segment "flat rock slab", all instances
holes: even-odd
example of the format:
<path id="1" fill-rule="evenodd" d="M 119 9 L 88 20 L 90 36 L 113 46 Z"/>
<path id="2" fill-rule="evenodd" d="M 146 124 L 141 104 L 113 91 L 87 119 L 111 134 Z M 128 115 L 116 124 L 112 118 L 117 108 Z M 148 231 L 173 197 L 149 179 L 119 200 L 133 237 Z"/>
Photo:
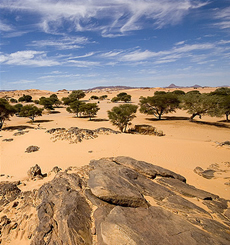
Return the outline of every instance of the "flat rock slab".
<path id="1" fill-rule="evenodd" d="M 198 189 L 197 188 L 193 186 L 177 180 L 178 179 L 166 178 L 161 178 L 157 180 L 157 182 L 166 186 L 172 190 L 173 191 L 179 192 L 181 194 L 185 196 L 192 197 L 196 197 L 200 199 L 206 200 L 210 200 L 217 199 L 218 197 L 218 196 L 208 192 Z"/>
<path id="2" fill-rule="evenodd" d="M 135 186 L 130 182 L 130 178 L 137 178 L 137 173 L 133 172 L 132 176 L 132 170 L 118 165 L 111 161 L 105 159 L 105 160 L 101 161 L 97 164 L 96 169 L 90 172 L 88 184 L 93 194 L 104 201 L 109 203 L 118 205 L 123 206 L 137 207 L 141 206 L 148 207 L 147 202 Z M 129 175 L 125 175 L 124 172 L 125 170 L 131 174 Z"/>
<path id="3" fill-rule="evenodd" d="M 144 245 L 182 245 L 186 244 L 201 245 L 205 245 L 209 244 L 213 245 L 222 244 L 228 244 L 225 240 L 211 235 L 208 233 L 197 228 L 177 215 L 170 212 L 159 207 L 151 207 L 147 209 L 141 208 L 132 208 L 118 207 L 118 206 L 111 210 L 107 217 L 101 222 L 100 227 L 101 235 L 100 233 L 101 244 L 115 245 L 119 244 Z"/>
<path id="4" fill-rule="evenodd" d="M 129 157 L 119 156 L 112 159 L 117 163 L 133 169 L 152 178 L 154 178 L 158 175 L 159 176 L 165 177 L 169 177 L 181 180 L 181 181 L 186 182 L 186 178 L 169 170 L 156 165 L 151 164 L 143 161 L 138 161 L 134 159 Z"/>

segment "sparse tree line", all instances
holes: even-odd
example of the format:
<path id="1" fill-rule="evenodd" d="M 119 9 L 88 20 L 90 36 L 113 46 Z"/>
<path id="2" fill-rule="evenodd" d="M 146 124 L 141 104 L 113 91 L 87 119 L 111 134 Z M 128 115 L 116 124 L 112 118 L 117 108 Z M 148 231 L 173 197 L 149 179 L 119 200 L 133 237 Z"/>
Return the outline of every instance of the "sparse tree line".
<path id="1" fill-rule="evenodd" d="M 191 122 L 197 115 L 201 118 L 202 115 L 206 115 L 220 117 L 225 115 L 227 121 L 229 121 L 230 107 L 230 88 L 219 88 L 210 93 L 204 93 L 202 94 L 196 90 L 185 93 L 183 90 L 176 90 L 172 92 L 156 91 L 153 96 L 144 97 L 140 97 L 139 101 L 139 109 L 141 113 L 153 115 L 160 120 L 166 113 L 174 112 L 178 109 L 186 110 L 190 117 Z M 58 99 L 57 94 L 53 94 L 49 97 L 42 97 L 38 100 L 33 101 L 34 103 L 42 105 L 45 108 L 39 108 L 34 105 L 27 105 L 17 104 L 13 106 L 4 98 L 0 98 L 0 129 L 2 128 L 4 121 L 14 114 L 24 117 L 29 117 L 33 121 L 36 116 L 41 116 L 44 109 L 50 110 L 54 110 L 54 106 L 58 107 L 62 103 L 68 107 L 65 109 L 70 113 L 74 113 L 77 117 L 82 116 L 86 116 L 90 118 L 95 117 L 100 108 L 97 103 L 87 103 L 81 100 L 85 97 L 85 93 L 81 90 L 75 90 L 66 97 L 62 97 L 62 102 Z M 126 132 L 128 126 L 135 117 L 138 107 L 138 106 L 127 103 L 131 101 L 131 96 L 126 93 L 119 93 L 116 97 L 112 98 L 111 102 L 116 102 L 120 101 L 125 103 L 114 107 L 108 111 L 108 116 L 112 124 L 118 127 L 121 132 Z M 24 95 L 17 100 L 20 102 L 32 102 L 32 97 L 28 95 Z M 90 99 L 106 99 L 108 96 L 95 97 L 91 95 Z M 14 100 L 10 100 L 11 103 L 18 103 Z"/>

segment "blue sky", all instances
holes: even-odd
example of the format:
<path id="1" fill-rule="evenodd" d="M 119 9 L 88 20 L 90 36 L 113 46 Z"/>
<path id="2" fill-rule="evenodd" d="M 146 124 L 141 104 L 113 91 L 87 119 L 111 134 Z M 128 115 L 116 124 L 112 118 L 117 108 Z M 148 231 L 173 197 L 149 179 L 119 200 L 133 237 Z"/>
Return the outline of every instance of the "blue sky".
<path id="1" fill-rule="evenodd" d="M 55 91 L 62 89 L 84 89 L 99 86 L 112 86 L 117 85 L 136 86 L 165 87 L 172 83 L 181 86 L 190 86 L 197 84 L 204 86 L 215 86 L 230 85 L 230 0 L 113 0 L 0 0 L 0 14 L 1 48 L 0 52 L 1 72 L 1 89 L 44 89 Z"/>

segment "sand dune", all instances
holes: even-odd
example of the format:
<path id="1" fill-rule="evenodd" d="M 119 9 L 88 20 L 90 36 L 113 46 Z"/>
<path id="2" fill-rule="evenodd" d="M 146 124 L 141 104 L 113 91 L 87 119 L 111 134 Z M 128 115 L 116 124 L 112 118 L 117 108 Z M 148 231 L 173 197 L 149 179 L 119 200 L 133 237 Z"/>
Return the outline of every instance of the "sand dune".
<path id="1" fill-rule="evenodd" d="M 49 172 L 55 165 L 64 169 L 70 166 L 82 166 L 88 164 L 91 159 L 99 159 L 103 157 L 114 157 L 119 155 L 128 156 L 162 166 L 186 177 L 188 183 L 225 198 L 230 199 L 230 186 L 223 184 L 229 181 L 230 177 L 230 168 L 226 167 L 226 163 L 230 161 L 230 150 L 229 146 L 219 146 L 217 142 L 222 142 L 230 139 L 230 129 L 209 125 L 193 123 L 186 120 L 187 115 L 186 112 L 179 110 L 175 113 L 167 114 L 168 119 L 160 121 L 152 120 L 154 118 L 137 112 L 137 117 L 133 120 L 133 124 L 148 124 L 156 127 L 164 132 L 165 136 L 161 137 L 144 135 L 120 134 L 101 135 L 97 138 L 89 140 L 84 140 L 80 143 L 76 144 L 71 144 L 66 140 L 53 142 L 50 135 L 45 131 L 52 128 L 62 127 L 66 128 L 75 127 L 91 129 L 95 129 L 101 127 L 107 127 L 117 130 L 110 122 L 105 120 L 97 121 L 89 121 L 88 118 L 75 118 L 74 115 L 68 113 L 65 108 L 57 108 L 56 111 L 61 112 L 54 114 L 45 114 L 41 117 L 37 117 L 35 123 L 31 124 L 27 118 L 12 117 L 10 121 L 6 121 L 5 127 L 14 127 L 21 126 L 32 127 L 24 130 L 28 132 L 23 135 L 13 136 L 19 130 L 4 130 L 1 132 L 1 145 L 0 181 L 5 180 L 25 179 L 27 171 L 31 166 L 37 164 L 41 167 L 43 172 Z M 211 179 L 206 179 L 193 172 L 194 168 L 199 166 L 206 170 L 212 164 L 218 164 L 223 171 Z M 151 96 L 156 89 L 133 89 L 127 91 L 132 97 L 132 103 L 137 104 L 140 96 Z M 107 111 L 115 105 L 108 100 L 104 100 L 99 102 L 100 110 L 96 118 L 99 119 L 107 119 Z M 28 91 L 35 99 L 52 94 L 50 91 Z M 97 95 L 108 94 L 109 100 L 119 92 L 116 91 L 107 93 L 103 91 L 98 93 L 90 93 L 83 99 L 86 100 L 93 94 Z M 31 153 L 25 153 L 25 149 L 32 144 L 40 147 L 39 151 Z M 207 122 L 215 122 L 223 120 L 225 118 L 213 118 L 206 116 L 198 121 Z M 8 92 L 8 96 L 13 96 L 17 97 L 21 92 Z M 209 92 L 215 88 L 201 88 L 201 92 Z M 68 95 L 67 91 L 57 94 L 60 98 Z M 35 183 L 28 183 L 27 188 L 35 188 Z M 10 142 L 2 141 L 2 139 L 14 139 Z M 6 92 L 0 94 L 2 98 Z"/>

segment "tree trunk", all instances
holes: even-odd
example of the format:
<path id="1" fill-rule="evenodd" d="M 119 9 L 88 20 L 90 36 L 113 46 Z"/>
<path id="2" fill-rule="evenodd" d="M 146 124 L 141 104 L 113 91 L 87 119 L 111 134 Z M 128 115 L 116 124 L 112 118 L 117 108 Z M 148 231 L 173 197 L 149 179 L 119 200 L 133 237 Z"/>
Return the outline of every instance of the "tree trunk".
<path id="1" fill-rule="evenodd" d="M 161 118 L 162 114 L 159 114 L 158 119 L 161 120 Z"/>
<path id="2" fill-rule="evenodd" d="M 198 113 L 193 113 L 191 117 L 190 116 L 190 121 L 194 121 L 193 120 L 196 116 L 200 116 L 199 117 L 201 120 L 201 115 Z"/>
<path id="3" fill-rule="evenodd" d="M 226 113 L 226 121 L 229 122 L 229 117 L 228 119 L 229 113 Z"/>

